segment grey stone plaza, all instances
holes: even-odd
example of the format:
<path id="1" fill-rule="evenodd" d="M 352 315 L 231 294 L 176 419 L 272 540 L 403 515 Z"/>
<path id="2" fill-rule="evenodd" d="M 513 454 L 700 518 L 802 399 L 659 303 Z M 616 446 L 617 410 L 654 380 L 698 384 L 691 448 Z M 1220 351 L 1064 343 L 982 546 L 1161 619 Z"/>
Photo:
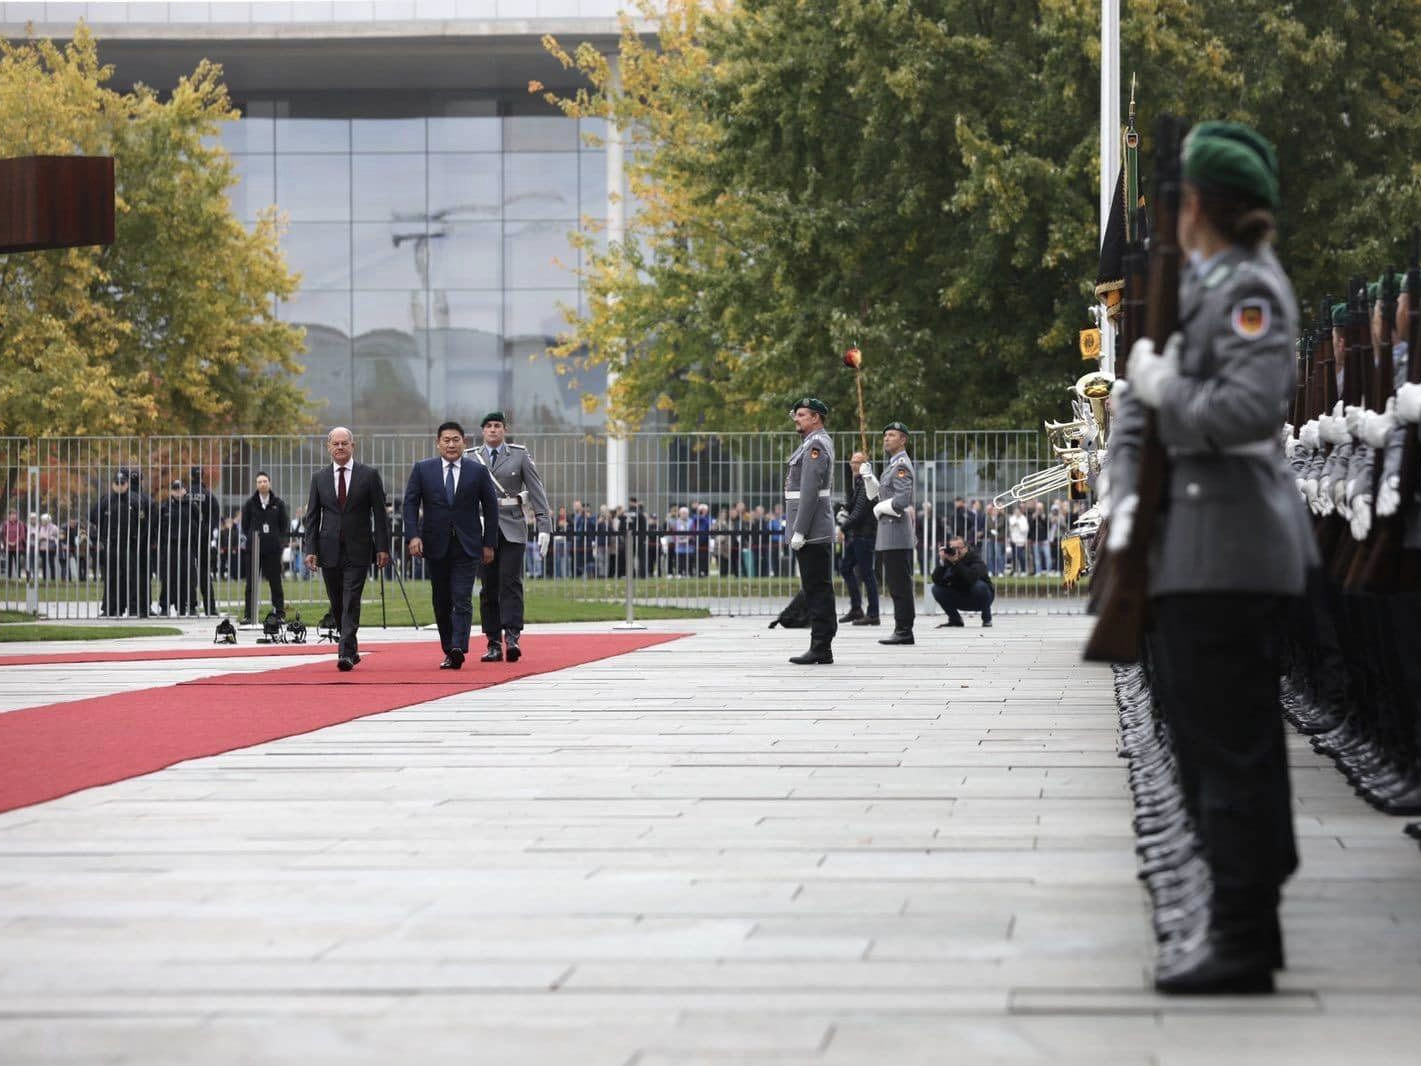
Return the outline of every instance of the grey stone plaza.
<path id="1" fill-rule="evenodd" d="M 1393 820 L 1370 811 L 1299 737 L 1290 739 L 1302 869 L 1285 894 L 1288 966 L 1275 998 L 1161 999 L 1150 990 L 1154 943 L 1132 848 L 1131 810 L 1108 669 L 1079 661 L 1089 618 L 1043 613 L 1001 614 L 994 629 L 921 630 L 918 644 L 884 653 L 873 630 L 842 629 L 832 666 L 798 669 L 785 663 L 807 640 L 748 618 L 649 623 L 687 637 L 631 654 L 414 706 L 157 772 L 0 815 L 0 1063 L 491 1063 L 656 1066 L 967 1063 L 1136 1064 L 1415 1063 L 1421 1041 L 1421 854 Z M 253 659 L 0 668 L 0 710 L 276 665 L 252 647 Z M 122 647 L 202 647 L 207 628 L 181 641 L 124 641 Z M 531 659 L 545 627 L 524 640 Z"/>

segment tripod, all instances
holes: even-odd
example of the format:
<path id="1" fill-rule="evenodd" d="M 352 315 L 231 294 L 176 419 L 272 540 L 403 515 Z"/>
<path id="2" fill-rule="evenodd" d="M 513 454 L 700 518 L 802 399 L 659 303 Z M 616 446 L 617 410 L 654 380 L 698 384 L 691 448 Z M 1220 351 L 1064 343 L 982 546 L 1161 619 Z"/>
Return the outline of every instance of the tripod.
<path id="1" fill-rule="evenodd" d="M 393 567 L 393 572 L 410 616 L 412 626 L 417 632 L 421 629 L 414 612 L 402 579 L 401 571 L 402 567 L 402 560 L 398 558 L 392 559 Z M 384 568 L 380 567 L 379 572 L 382 618 L 382 628 L 388 628 L 385 592 Z"/>

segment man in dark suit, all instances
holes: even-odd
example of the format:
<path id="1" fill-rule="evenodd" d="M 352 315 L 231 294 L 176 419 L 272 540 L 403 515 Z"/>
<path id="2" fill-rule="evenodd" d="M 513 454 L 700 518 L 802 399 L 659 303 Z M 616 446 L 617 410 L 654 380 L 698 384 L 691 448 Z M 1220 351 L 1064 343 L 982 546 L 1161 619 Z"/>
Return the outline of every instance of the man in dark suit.
<path id="1" fill-rule="evenodd" d="M 313 474 L 305 516 L 304 556 L 307 567 L 313 570 L 319 565 L 326 586 L 332 617 L 338 621 L 341 635 L 338 663 L 340 671 L 350 671 L 359 661 L 357 637 L 362 590 L 372 561 L 382 569 L 389 561 L 390 527 L 385 505 L 385 492 L 378 470 L 353 460 L 353 436 L 346 427 L 335 427 L 328 433 L 327 448 L 333 463 Z"/>
<path id="2" fill-rule="evenodd" d="M 414 463 L 403 498 L 403 527 L 411 557 L 428 559 L 434 612 L 445 657 L 440 669 L 460 669 L 468 652 L 472 618 L 472 591 L 479 561 L 486 566 L 493 563 L 499 518 L 497 495 L 488 469 L 464 457 L 465 433 L 460 423 L 449 421 L 439 426 L 437 433 L 438 456 Z"/>

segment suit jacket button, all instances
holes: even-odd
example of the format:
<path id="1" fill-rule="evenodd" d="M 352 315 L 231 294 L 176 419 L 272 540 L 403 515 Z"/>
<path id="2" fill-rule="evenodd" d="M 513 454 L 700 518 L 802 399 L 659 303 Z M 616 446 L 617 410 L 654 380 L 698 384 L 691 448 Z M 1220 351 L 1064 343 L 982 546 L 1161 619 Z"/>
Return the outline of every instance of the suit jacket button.
<path id="1" fill-rule="evenodd" d="M 1191 498 L 1195 498 L 1199 496 L 1202 490 L 1200 485 L 1195 482 L 1191 482 L 1186 485 L 1185 491 L 1187 496 Z"/>

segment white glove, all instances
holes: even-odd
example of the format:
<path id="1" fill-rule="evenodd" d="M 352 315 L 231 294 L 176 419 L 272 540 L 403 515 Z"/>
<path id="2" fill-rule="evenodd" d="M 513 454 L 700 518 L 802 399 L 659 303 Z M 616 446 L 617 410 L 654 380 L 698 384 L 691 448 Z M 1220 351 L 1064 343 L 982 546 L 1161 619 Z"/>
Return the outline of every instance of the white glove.
<path id="1" fill-rule="evenodd" d="M 1335 411 L 1333 415 L 1324 415 L 1319 418 L 1319 434 L 1324 443 L 1335 446 L 1345 443 L 1349 440 L 1345 419 L 1341 416 L 1340 411 Z M 1342 405 L 1340 401 L 1337 406 L 1340 410 Z"/>
<path id="2" fill-rule="evenodd" d="M 1388 400 L 1386 413 L 1364 411 L 1360 421 L 1359 431 L 1362 440 L 1374 449 L 1384 448 L 1391 430 L 1397 422 L 1394 413 L 1394 398 Z"/>
<path id="3" fill-rule="evenodd" d="M 537 547 L 540 558 L 546 556 L 551 540 L 551 534 L 548 532 L 539 532 L 537 535 Z"/>
<path id="4" fill-rule="evenodd" d="M 877 517 L 883 517 L 885 514 L 895 518 L 899 516 L 899 512 L 894 509 L 893 504 L 891 500 L 881 500 L 873 507 L 873 514 Z"/>
<path id="5" fill-rule="evenodd" d="M 1133 392 L 1140 402 L 1151 408 L 1159 408 L 1166 386 L 1178 376 L 1180 354 L 1183 342 L 1182 334 L 1176 332 L 1167 340 L 1163 353 L 1157 354 L 1150 338 L 1140 338 L 1130 351 L 1129 374 Z"/>
<path id="6" fill-rule="evenodd" d="M 1382 478 L 1377 491 L 1375 512 L 1377 516 L 1388 517 L 1395 514 L 1399 506 L 1400 500 L 1400 476 L 1393 474 Z"/>
<path id="7" fill-rule="evenodd" d="M 1295 438 L 1289 433 L 1284 438 L 1284 448 L 1286 457 L 1290 460 L 1294 459 L 1303 449 L 1303 444 L 1299 439 Z"/>
<path id="8" fill-rule="evenodd" d="M 1355 405 L 1346 407 L 1344 416 L 1346 433 L 1354 439 L 1359 439 L 1359 430 L 1364 409 Z"/>
<path id="9" fill-rule="evenodd" d="M 805 545 L 806 539 L 803 533 L 799 532 L 792 533 L 789 544 L 792 550 L 797 552 Z"/>
<path id="10" fill-rule="evenodd" d="M 1282 438 L 1286 448 L 1289 441 L 1296 439 L 1294 432 L 1295 428 L 1291 423 L 1285 422 L 1282 428 Z"/>
<path id="11" fill-rule="evenodd" d="M 1303 425 L 1300 431 L 1299 439 L 1306 448 L 1314 452 L 1318 449 L 1320 442 L 1318 426 L 1318 421 L 1313 419 Z"/>
<path id="12" fill-rule="evenodd" d="M 1372 517 L 1372 496 L 1369 492 L 1356 494 L 1351 503 L 1351 509 L 1350 528 L 1353 538 L 1358 541 L 1364 541 L 1367 537 L 1371 527 Z"/>
<path id="13" fill-rule="evenodd" d="M 1421 418 L 1421 384 L 1408 383 L 1402 385 L 1397 389 L 1395 398 L 1396 402 L 1395 412 L 1398 419 L 1409 424 L 1416 424 Z"/>
<path id="14" fill-rule="evenodd" d="M 866 462 L 860 467 L 860 475 L 863 479 L 864 487 L 867 497 L 871 499 L 877 497 L 880 489 L 880 483 L 874 474 L 870 465 Z"/>
<path id="15" fill-rule="evenodd" d="M 1314 514 L 1321 514 L 1318 486 L 1318 480 L 1316 476 L 1308 476 L 1300 480 L 1300 487 L 1309 508 Z M 1309 472 L 1315 475 L 1315 471 Z"/>
<path id="16" fill-rule="evenodd" d="M 1128 548 L 1132 536 L 1134 519 L 1138 509 L 1139 499 L 1137 494 L 1132 493 L 1121 500 L 1111 508 L 1106 548 L 1112 552 L 1121 552 Z"/>
<path id="17" fill-rule="evenodd" d="M 846 527 L 849 515 L 847 511 L 843 509 L 840 509 L 835 516 L 836 523 L 841 527 Z"/>

